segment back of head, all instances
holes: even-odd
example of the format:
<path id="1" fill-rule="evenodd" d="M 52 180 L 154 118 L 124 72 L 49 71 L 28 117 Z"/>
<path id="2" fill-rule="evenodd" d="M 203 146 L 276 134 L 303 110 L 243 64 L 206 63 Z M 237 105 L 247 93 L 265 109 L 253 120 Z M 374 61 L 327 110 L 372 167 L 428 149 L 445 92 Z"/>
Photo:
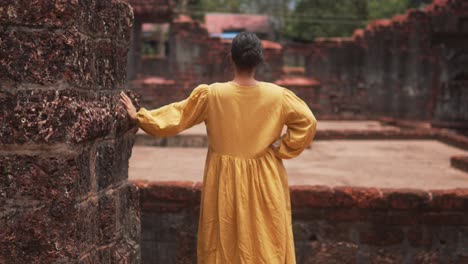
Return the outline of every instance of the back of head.
<path id="1" fill-rule="evenodd" d="M 263 53 L 261 40 L 253 33 L 247 32 L 241 32 L 233 39 L 231 47 L 231 53 L 232 59 L 238 71 L 247 72 L 252 71 L 263 62 Z"/>

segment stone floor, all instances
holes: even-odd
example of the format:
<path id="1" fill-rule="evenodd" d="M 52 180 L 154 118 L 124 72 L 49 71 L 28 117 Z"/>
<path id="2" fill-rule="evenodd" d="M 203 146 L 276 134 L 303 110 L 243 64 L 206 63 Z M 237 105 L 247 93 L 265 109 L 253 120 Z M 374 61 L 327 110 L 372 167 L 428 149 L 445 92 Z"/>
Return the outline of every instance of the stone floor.
<path id="1" fill-rule="evenodd" d="M 399 188 L 436 189 L 468 187 L 468 174 L 450 167 L 450 156 L 457 155 L 468 155 L 468 152 L 444 144 L 434 140 L 323 140 L 314 142 L 311 149 L 305 150 L 303 154 L 295 159 L 285 160 L 285 165 L 289 174 L 289 185 L 306 185 L 353 186 Z M 202 148 L 163 148 L 140 146 L 135 146 L 131 157 L 129 176 L 131 180 L 168 181 L 202 181 L 206 149 Z M 331 127 L 336 126 L 343 130 L 344 123 L 330 123 L 326 124 Z M 366 127 L 370 123 L 351 123 L 357 127 Z"/>

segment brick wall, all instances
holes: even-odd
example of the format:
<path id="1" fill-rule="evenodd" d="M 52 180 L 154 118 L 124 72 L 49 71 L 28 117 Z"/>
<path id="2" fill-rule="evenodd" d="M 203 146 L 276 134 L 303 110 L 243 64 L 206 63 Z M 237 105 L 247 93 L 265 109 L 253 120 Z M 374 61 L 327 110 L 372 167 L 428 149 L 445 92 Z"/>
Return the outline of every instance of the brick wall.
<path id="1" fill-rule="evenodd" d="M 440 0 L 422 10 L 409 10 L 403 15 L 396 16 L 390 20 L 379 20 L 371 22 L 365 29 L 357 30 L 352 38 L 326 39 L 317 39 L 311 46 L 311 55 L 306 64 L 306 73 L 319 80 L 323 86 L 324 95 L 330 104 L 323 104 L 332 113 L 338 115 L 351 105 L 350 111 L 357 109 L 370 115 L 384 115 L 403 118 L 459 122 L 466 122 L 468 118 L 468 107 L 461 101 L 467 101 L 468 95 L 463 87 L 467 87 L 467 55 L 466 57 L 468 38 L 466 34 L 468 11 L 468 4 L 462 0 Z"/>
<path id="2" fill-rule="evenodd" d="M 167 59 L 163 61 L 167 69 L 161 70 L 159 66 L 154 68 L 144 70 L 140 72 L 141 76 L 131 83 L 132 89 L 141 96 L 142 102 L 142 106 L 149 108 L 154 108 L 162 106 L 166 104 L 185 99 L 196 86 L 200 84 L 210 84 L 216 82 L 224 82 L 232 79 L 232 71 L 229 60 L 230 42 L 215 38 L 210 37 L 205 25 L 190 18 L 185 16 L 181 16 L 171 22 L 169 36 L 169 55 Z M 282 47 L 277 43 L 267 41 L 263 41 L 264 52 L 266 63 L 258 69 L 258 78 L 265 81 L 273 81 L 281 75 L 282 67 Z M 154 77 L 160 78 L 161 82 L 144 82 Z M 142 67 L 154 67 L 145 62 Z"/>
<path id="3" fill-rule="evenodd" d="M 84 1 L 70 1 L 42 0 L 33 5 L 26 1 L 1 1 L 0 6 L 0 95 L 0 263 L 140 263 L 139 234 L 139 212 L 138 193 L 137 188 L 127 182 L 128 162 L 133 144 L 135 130 L 128 122 L 125 111 L 119 103 L 119 93 L 124 87 L 126 72 L 126 56 L 130 29 L 133 17 L 131 10 L 127 4 L 118 0 Z"/>
<path id="4" fill-rule="evenodd" d="M 438 190 L 387 189 L 371 188 L 311 186 L 292 186 L 290 190 L 293 213 L 293 224 L 297 263 L 305 264 L 312 263 L 465 263 L 468 259 L 468 189 Z M 144 263 L 196 263 L 196 234 L 198 221 L 200 196 L 202 187 L 201 183 L 185 182 L 136 182 L 141 192 L 140 200 L 142 211 L 142 259 Z"/>

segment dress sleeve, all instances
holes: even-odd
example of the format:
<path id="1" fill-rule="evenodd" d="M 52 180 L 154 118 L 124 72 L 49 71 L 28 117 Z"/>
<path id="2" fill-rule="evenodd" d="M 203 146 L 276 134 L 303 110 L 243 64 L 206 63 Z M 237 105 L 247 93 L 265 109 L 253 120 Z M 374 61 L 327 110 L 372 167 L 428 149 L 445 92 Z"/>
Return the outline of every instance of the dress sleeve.
<path id="1" fill-rule="evenodd" d="M 298 97 L 291 91 L 285 88 L 284 87 L 283 94 L 282 112 L 287 130 L 285 134 L 281 136 L 279 147 L 274 148 L 276 156 L 282 159 L 289 159 L 298 156 L 310 144 L 316 133 L 317 121 L 314 115 L 305 102 Z"/>
<path id="2" fill-rule="evenodd" d="M 148 110 L 142 107 L 137 113 L 137 123 L 140 128 L 150 135 L 157 137 L 164 137 L 174 135 L 199 123 L 204 122 L 207 116 L 208 96 L 208 85 L 200 85 L 191 92 L 189 97 L 181 101 L 172 103 L 153 110 Z"/>

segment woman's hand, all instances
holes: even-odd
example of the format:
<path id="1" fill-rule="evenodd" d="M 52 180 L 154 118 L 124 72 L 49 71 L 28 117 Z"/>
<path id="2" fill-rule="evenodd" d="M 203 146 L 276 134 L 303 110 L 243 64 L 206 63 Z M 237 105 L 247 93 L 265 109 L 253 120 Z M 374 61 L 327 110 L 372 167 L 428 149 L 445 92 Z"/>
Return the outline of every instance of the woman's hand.
<path id="1" fill-rule="evenodd" d="M 280 147 L 282 138 L 280 137 L 278 137 L 269 147 L 274 149 L 278 149 Z"/>
<path id="2" fill-rule="evenodd" d="M 131 120 L 135 122 L 137 118 L 137 113 L 135 108 L 130 98 L 122 91 L 120 94 L 121 97 L 120 100 L 123 103 L 126 110 Z"/>

